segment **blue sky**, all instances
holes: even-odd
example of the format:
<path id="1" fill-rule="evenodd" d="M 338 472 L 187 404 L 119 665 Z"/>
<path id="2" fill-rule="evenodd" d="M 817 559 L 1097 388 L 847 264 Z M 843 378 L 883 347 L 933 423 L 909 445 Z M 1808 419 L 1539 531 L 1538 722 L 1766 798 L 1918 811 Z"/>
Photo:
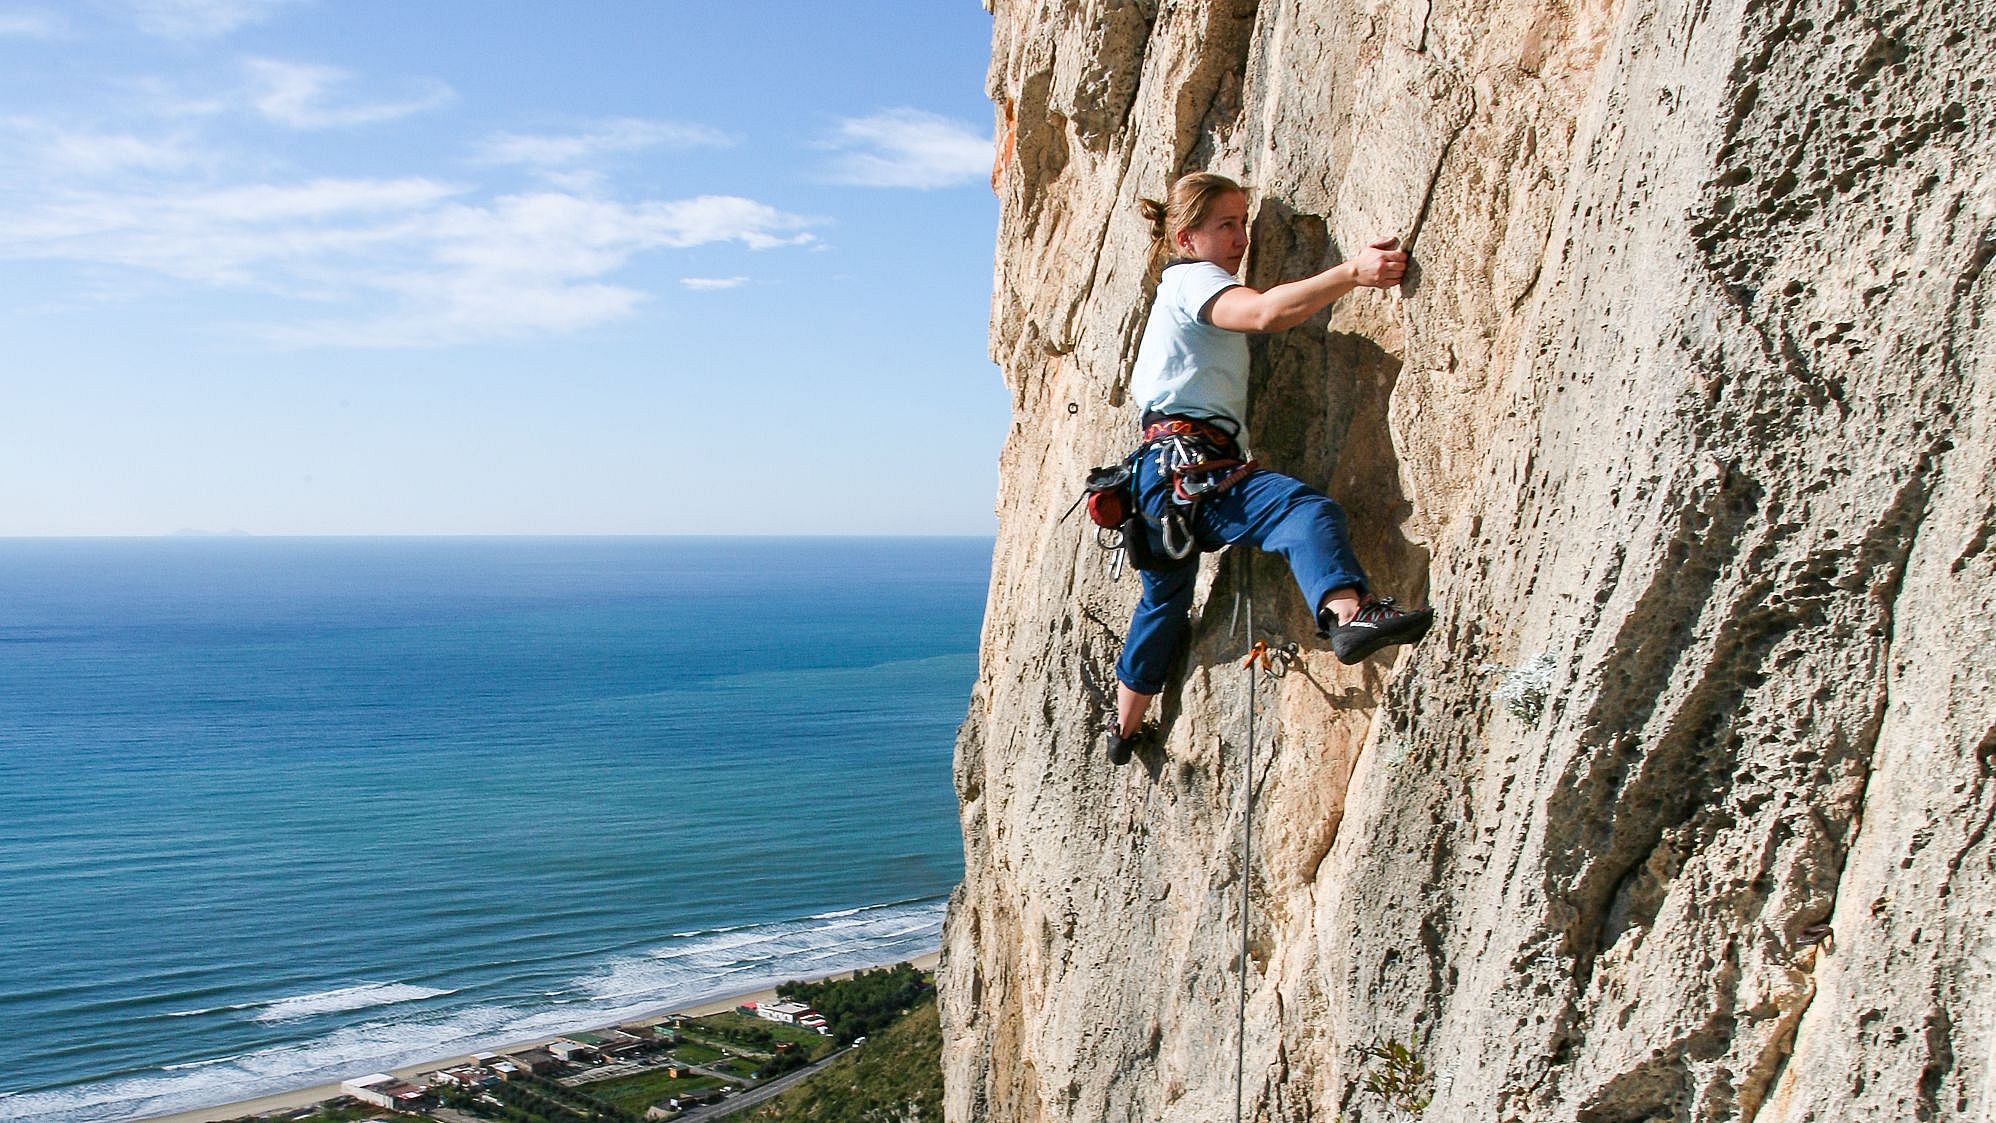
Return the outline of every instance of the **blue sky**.
<path id="1" fill-rule="evenodd" d="M 989 189 L 991 109 L 982 92 L 991 21 L 976 0 L 525 3 L 518 0 L 0 0 L 0 535 L 162 534 L 186 529 L 270 534 L 991 533 L 996 456 L 1007 424 L 1007 398 L 984 346 L 997 208 Z"/>

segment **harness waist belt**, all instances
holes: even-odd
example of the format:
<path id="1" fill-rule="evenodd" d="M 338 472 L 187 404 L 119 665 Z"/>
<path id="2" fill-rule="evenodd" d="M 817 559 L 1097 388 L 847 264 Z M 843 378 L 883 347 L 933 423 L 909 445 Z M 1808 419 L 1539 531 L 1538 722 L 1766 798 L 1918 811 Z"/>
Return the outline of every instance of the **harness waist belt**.
<path id="1" fill-rule="evenodd" d="M 1240 460 L 1239 451 L 1234 434 L 1204 419 L 1182 415 L 1154 415 L 1146 420 L 1142 436 L 1143 443 L 1149 444 L 1171 437 L 1188 438 L 1208 445 L 1223 458 Z"/>
<path id="2" fill-rule="evenodd" d="M 1221 493 L 1251 474 L 1259 467 L 1254 460 L 1243 459 L 1233 434 L 1204 419 L 1179 415 L 1149 417 L 1143 431 L 1143 448 L 1164 445 L 1162 465 L 1172 478 L 1175 497 L 1179 503 L 1189 505 L 1206 496 Z"/>

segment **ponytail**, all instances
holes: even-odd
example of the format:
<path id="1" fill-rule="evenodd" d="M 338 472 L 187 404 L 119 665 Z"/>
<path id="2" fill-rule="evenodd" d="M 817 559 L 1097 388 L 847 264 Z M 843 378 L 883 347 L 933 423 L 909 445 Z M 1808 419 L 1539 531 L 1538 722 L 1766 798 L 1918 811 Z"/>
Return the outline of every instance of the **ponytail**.
<path id="1" fill-rule="evenodd" d="M 1139 199 L 1139 209 L 1142 216 L 1150 225 L 1153 242 L 1170 243 L 1170 232 L 1168 226 L 1168 209 L 1165 203 L 1146 198 Z"/>

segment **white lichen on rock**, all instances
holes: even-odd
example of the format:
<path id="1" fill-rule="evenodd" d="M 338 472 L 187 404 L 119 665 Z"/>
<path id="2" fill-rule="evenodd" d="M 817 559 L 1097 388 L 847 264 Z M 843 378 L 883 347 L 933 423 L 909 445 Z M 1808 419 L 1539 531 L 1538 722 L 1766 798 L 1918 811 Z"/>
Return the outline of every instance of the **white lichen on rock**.
<path id="1" fill-rule="evenodd" d="M 1482 664 L 1478 669 L 1483 673 L 1502 677 L 1492 693 L 1493 700 L 1525 724 L 1535 723 L 1542 715 L 1551 690 L 1553 675 L 1559 666 L 1556 659 L 1550 652 L 1541 652 L 1514 669 L 1493 663 Z"/>

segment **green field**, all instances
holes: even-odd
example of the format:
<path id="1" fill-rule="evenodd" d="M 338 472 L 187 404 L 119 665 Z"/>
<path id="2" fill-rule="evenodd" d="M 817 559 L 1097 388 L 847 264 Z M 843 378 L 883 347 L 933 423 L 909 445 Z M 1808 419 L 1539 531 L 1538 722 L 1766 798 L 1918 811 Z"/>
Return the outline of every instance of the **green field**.
<path id="1" fill-rule="evenodd" d="M 671 1050 L 670 1055 L 687 1064 L 709 1065 L 720 1061 L 725 1055 L 721 1050 L 699 1042 L 687 1041 Z"/>
<path id="2" fill-rule="evenodd" d="M 685 1092 L 706 1090 L 723 1086 L 724 1080 L 697 1074 L 675 1078 L 668 1076 L 663 1069 L 592 1083 L 585 1089 L 590 1096 L 641 1117 L 648 1107 Z"/>
<path id="3" fill-rule="evenodd" d="M 805 1050 L 807 1055 L 815 1059 L 830 1052 L 835 1045 L 830 1039 L 806 1027 L 778 1023 L 736 1012 L 725 1012 L 686 1021 L 683 1027 L 692 1032 L 740 1046 L 745 1051 L 769 1055 L 776 1042 L 789 1042 Z"/>

